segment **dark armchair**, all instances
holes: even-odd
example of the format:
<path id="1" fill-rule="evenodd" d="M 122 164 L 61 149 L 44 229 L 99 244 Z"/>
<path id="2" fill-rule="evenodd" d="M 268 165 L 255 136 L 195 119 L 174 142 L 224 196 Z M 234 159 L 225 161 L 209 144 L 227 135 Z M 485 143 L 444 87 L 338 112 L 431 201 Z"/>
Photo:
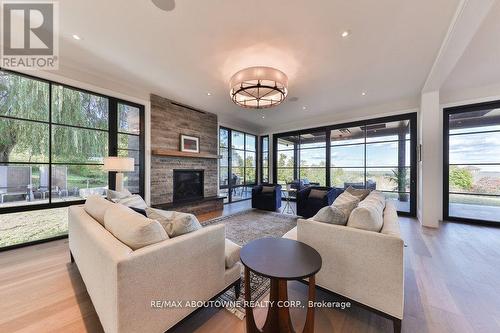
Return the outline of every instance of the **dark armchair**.
<path id="1" fill-rule="evenodd" d="M 313 217 L 321 208 L 331 205 L 338 195 L 340 195 L 344 190 L 339 188 L 335 188 L 315 186 L 310 186 L 303 189 L 297 192 L 297 215 L 307 218 Z M 310 192 L 314 189 L 324 192 L 324 195 L 320 197 L 310 197 Z"/>
<path id="2" fill-rule="evenodd" d="M 277 184 L 264 184 L 253 187 L 252 192 L 252 208 L 255 208 L 263 210 L 274 211 L 278 210 L 281 206 L 281 185 Z"/>

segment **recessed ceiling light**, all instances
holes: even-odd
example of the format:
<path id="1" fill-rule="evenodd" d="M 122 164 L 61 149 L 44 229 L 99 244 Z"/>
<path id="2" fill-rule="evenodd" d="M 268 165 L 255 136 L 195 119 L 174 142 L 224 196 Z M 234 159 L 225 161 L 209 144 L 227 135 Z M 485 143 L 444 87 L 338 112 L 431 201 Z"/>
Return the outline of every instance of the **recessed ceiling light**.
<path id="1" fill-rule="evenodd" d="M 263 115 L 260 117 L 263 119 L 265 119 L 265 116 Z"/>
<path id="2" fill-rule="evenodd" d="M 74 34 L 72 35 L 73 39 L 77 40 L 81 40 L 81 37 L 78 35 L 76 34 Z"/>
<path id="3" fill-rule="evenodd" d="M 350 30 L 346 30 L 342 32 L 341 35 L 344 39 L 345 38 L 349 36 L 350 36 L 351 32 Z"/>
<path id="4" fill-rule="evenodd" d="M 366 96 L 368 94 L 366 92 L 362 92 L 361 94 L 362 96 Z"/>
<path id="5" fill-rule="evenodd" d="M 302 109 L 305 110 L 308 108 L 305 106 L 303 106 Z"/>
<path id="6" fill-rule="evenodd" d="M 175 0 L 152 0 L 153 4 L 160 9 L 166 11 L 171 11 L 175 9 Z"/>
<path id="7" fill-rule="evenodd" d="M 207 96 L 210 96 L 213 95 L 209 92 L 207 92 Z"/>

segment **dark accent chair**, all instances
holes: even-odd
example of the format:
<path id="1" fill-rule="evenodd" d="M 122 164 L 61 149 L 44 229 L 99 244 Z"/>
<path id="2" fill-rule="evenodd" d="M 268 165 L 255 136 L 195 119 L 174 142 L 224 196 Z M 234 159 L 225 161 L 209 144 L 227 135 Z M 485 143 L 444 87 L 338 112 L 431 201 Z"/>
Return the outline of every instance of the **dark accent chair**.
<path id="1" fill-rule="evenodd" d="M 313 217 L 321 208 L 331 205 L 338 195 L 340 195 L 344 190 L 340 188 L 335 188 L 315 186 L 309 186 L 297 192 L 297 215 L 307 218 Z M 321 198 L 310 198 L 309 196 L 312 189 L 317 189 L 322 191 L 326 191 L 325 195 Z"/>
<path id="2" fill-rule="evenodd" d="M 255 208 L 263 210 L 274 211 L 278 210 L 281 206 L 281 185 L 277 184 L 261 184 L 263 185 L 258 185 L 252 188 L 252 208 Z M 264 187 L 274 187 L 274 190 L 271 192 L 264 192 L 262 191 Z"/>

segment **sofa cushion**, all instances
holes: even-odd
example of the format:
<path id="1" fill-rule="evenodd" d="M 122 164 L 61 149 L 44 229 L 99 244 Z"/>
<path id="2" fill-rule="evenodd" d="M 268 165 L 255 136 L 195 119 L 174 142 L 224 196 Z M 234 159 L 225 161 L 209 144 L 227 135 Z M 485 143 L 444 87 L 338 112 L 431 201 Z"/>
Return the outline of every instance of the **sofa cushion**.
<path id="1" fill-rule="evenodd" d="M 345 191 L 359 198 L 360 200 L 361 201 L 365 199 L 370 193 L 370 190 L 368 189 L 357 189 L 351 186 L 349 186 Z"/>
<path id="2" fill-rule="evenodd" d="M 312 198 L 323 199 L 327 193 L 327 191 L 323 190 L 315 189 L 311 189 L 310 193 L 309 194 L 309 198 Z"/>
<path id="3" fill-rule="evenodd" d="M 316 221 L 321 222 L 340 225 L 346 225 L 349 216 L 347 213 L 349 209 L 349 206 L 335 205 L 327 206 L 320 209 L 317 214 L 312 217 L 312 220 Z"/>
<path id="4" fill-rule="evenodd" d="M 137 195 L 133 195 L 123 198 L 112 199 L 113 202 L 121 204 L 128 207 L 132 207 L 141 209 L 145 209 L 147 208 L 147 204 L 146 203 L 141 196 L 136 194 Z"/>
<path id="5" fill-rule="evenodd" d="M 122 205 L 115 205 L 106 210 L 104 218 L 104 226 L 109 231 L 119 240 L 133 250 L 136 250 L 145 246 L 157 243 L 168 239 L 167 234 L 159 222 L 145 217 L 140 214 L 135 212 L 129 208 Z"/>
<path id="6" fill-rule="evenodd" d="M 332 204 L 332 206 L 336 206 L 343 210 L 344 210 L 345 213 L 348 218 L 350 214 L 353 209 L 359 204 L 360 200 L 360 199 L 347 192 L 343 192 L 338 196 Z"/>
<path id="7" fill-rule="evenodd" d="M 230 268 L 234 266 L 236 262 L 240 260 L 240 254 L 241 246 L 237 244 L 226 238 L 225 241 L 225 266 L 226 268 Z"/>
<path id="8" fill-rule="evenodd" d="M 132 196 L 132 194 L 128 189 L 124 189 L 121 191 L 116 191 L 108 189 L 106 191 L 106 198 L 111 201 L 114 199 L 121 199 L 126 198 Z"/>
<path id="9" fill-rule="evenodd" d="M 165 211 L 157 209 L 151 208 L 146 208 L 146 213 L 149 218 L 156 220 L 159 222 L 167 233 L 169 237 L 174 237 L 194 231 L 201 229 L 202 227 L 196 217 L 192 214 L 185 213 L 172 211 Z"/>
<path id="10" fill-rule="evenodd" d="M 348 221 L 347 226 L 359 229 L 370 231 L 380 232 L 383 226 L 383 217 L 385 205 L 385 198 L 383 194 L 377 191 L 372 191 L 367 197 L 366 199 L 359 203 L 358 207 L 355 208 L 350 215 Z"/>
<path id="11" fill-rule="evenodd" d="M 275 190 L 275 186 L 263 186 L 262 189 L 262 193 L 273 193 Z"/>
<path id="12" fill-rule="evenodd" d="M 84 207 L 84 210 L 98 222 L 102 225 L 104 225 L 104 218 L 106 210 L 115 205 L 109 201 L 98 195 L 89 195 L 86 200 Z"/>
<path id="13" fill-rule="evenodd" d="M 380 232 L 383 234 L 399 237 L 401 237 L 399 224 L 397 212 L 394 202 L 390 200 L 386 200 L 386 203 L 383 215 L 383 226 Z"/>

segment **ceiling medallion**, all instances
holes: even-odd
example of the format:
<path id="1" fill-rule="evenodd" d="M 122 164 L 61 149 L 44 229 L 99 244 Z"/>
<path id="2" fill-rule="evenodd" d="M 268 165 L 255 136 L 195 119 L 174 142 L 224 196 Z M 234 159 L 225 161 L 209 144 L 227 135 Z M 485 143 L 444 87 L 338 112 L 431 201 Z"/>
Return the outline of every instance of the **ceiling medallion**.
<path id="1" fill-rule="evenodd" d="M 283 72 L 274 68 L 260 66 L 247 68 L 239 71 L 230 78 L 230 95 L 233 102 L 241 107 L 257 109 L 269 108 L 281 104 L 286 98 L 288 91 L 288 78 Z"/>

